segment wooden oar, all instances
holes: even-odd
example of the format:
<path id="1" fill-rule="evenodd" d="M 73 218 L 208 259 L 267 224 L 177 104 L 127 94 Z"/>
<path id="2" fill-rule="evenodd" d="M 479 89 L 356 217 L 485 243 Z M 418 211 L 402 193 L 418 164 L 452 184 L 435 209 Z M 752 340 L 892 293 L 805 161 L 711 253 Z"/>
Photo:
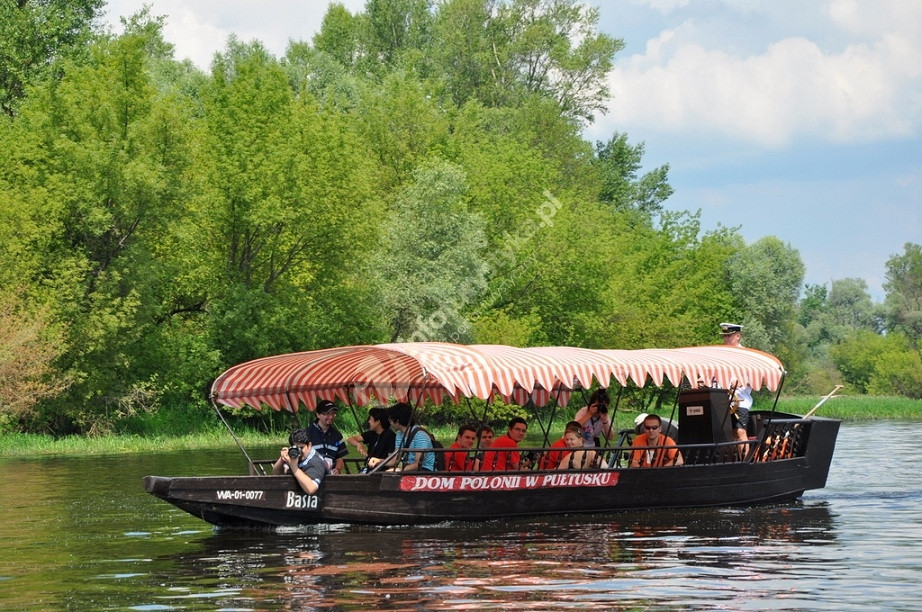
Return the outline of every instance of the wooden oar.
<path id="1" fill-rule="evenodd" d="M 809 418 L 828 400 L 840 389 L 844 386 L 841 385 L 836 385 L 834 389 L 830 393 L 824 397 L 803 417 L 804 419 Z"/>

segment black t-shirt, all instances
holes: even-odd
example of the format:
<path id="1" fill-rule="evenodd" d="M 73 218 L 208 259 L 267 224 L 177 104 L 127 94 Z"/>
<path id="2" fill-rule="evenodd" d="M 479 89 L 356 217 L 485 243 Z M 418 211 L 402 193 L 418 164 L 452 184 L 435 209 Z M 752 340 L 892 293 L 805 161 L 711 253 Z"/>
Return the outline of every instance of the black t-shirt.
<path id="1" fill-rule="evenodd" d="M 390 429 L 386 429 L 380 435 L 371 430 L 366 431 L 360 434 L 368 452 L 368 457 L 373 457 L 383 459 L 389 456 L 395 449 L 395 441 L 396 435 L 394 431 Z"/>

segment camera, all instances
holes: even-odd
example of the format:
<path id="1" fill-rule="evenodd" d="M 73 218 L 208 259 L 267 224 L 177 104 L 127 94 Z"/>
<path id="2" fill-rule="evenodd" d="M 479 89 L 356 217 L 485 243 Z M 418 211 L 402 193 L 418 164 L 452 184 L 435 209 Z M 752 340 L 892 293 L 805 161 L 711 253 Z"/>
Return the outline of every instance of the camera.
<path id="1" fill-rule="evenodd" d="M 293 445 L 288 448 L 288 456 L 293 459 L 298 459 L 301 455 L 301 451 L 300 447 L 296 445 Z"/>
<path id="2" fill-rule="evenodd" d="M 609 409 L 608 405 L 604 403 L 600 403 L 599 405 L 598 403 L 598 410 L 600 414 L 608 414 Z"/>

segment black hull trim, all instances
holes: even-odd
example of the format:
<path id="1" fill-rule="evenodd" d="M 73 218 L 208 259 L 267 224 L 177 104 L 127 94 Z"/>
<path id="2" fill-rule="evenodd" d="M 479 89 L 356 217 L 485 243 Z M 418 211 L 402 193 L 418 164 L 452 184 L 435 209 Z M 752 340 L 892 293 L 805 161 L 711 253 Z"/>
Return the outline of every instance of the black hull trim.
<path id="1" fill-rule="evenodd" d="M 446 521 L 475 521 L 573 514 L 602 514 L 628 510 L 769 504 L 797 500 L 806 489 L 805 466 L 802 459 L 775 462 L 771 469 L 746 464 L 722 466 L 721 474 L 714 474 L 715 466 L 694 466 L 653 470 L 627 470 L 617 473 L 618 483 L 610 487 L 570 487 L 499 491 L 399 491 L 400 477 L 395 475 L 329 477 L 325 483 L 326 490 L 319 496 L 304 496 L 289 477 L 236 477 L 170 478 L 151 476 L 145 478 L 145 486 L 150 493 L 203 520 L 223 528 L 350 523 L 354 524 L 397 525 L 436 523 Z M 230 491 L 261 496 L 265 503 L 217 500 L 215 491 Z M 350 487 L 365 478 L 377 482 L 377 491 L 360 490 L 368 487 Z M 753 469 L 765 473 L 751 479 Z M 552 475 L 559 479 L 567 472 Z M 572 476 L 588 476 L 584 471 Z M 306 507 L 291 507 L 293 502 Z"/>

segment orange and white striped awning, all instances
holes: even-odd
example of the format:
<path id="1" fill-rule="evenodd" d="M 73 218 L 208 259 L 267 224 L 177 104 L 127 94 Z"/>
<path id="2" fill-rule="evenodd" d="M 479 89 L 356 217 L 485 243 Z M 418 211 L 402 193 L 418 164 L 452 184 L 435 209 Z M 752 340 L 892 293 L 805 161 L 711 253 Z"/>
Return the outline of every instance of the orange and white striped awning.
<path id="1" fill-rule="evenodd" d="M 735 381 L 749 382 L 756 389 L 777 390 L 784 372 L 781 362 L 772 355 L 751 349 L 722 346 L 709 346 L 669 349 L 597 350 L 567 347 L 520 348 L 498 345 L 461 345 L 431 342 L 338 347 L 262 358 L 232 367 L 212 383 L 212 398 L 219 403 L 234 407 L 268 405 L 274 409 L 296 411 L 301 404 L 312 410 L 320 398 L 364 405 L 370 402 L 408 401 L 416 403 L 426 398 L 440 404 L 446 395 L 458 402 L 462 397 L 486 399 L 496 395 L 521 404 L 531 401 L 541 406 L 552 398 L 565 405 L 573 388 L 589 388 L 594 382 L 606 387 L 612 384 L 643 386 L 647 384 L 679 386 L 684 376 L 694 384 L 699 379 L 728 389 Z"/>

